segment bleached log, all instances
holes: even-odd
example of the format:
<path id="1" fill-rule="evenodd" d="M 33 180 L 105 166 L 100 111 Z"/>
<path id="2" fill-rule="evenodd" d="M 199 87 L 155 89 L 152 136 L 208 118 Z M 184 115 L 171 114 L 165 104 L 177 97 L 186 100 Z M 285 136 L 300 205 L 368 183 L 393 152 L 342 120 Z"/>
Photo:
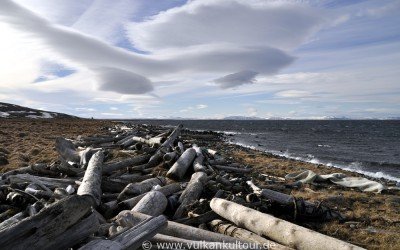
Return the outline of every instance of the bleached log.
<path id="1" fill-rule="evenodd" d="M 140 155 L 142 156 L 138 156 L 126 159 L 123 160 L 118 162 L 108 163 L 104 164 L 103 169 L 103 174 L 109 174 L 113 172 L 124 168 L 133 166 L 145 163 L 146 162 L 150 159 L 150 156 L 148 155 Z"/>
<path id="2" fill-rule="evenodd" d="M 340 249 L 363 249 L 357 246 L 319 233 L 275 217 L 246 207 L 233 202 L 218 198 L 213 198 L 210 203 L 212 210 L 224 218 L 259 235 L 265 236 L 277 242 L 286 246 L 298 249 L 333 249 L 337 250 Z"/>
<path id="3" fill-rule="evenodd" d="M 52 249 L 59 244 L 64 244 L 62 243 L 68 239 L 59 236 L 64 234 L 67 230 L 77 223 L 83 216 L 89 212 L 92 202 L 92 198 L 87 196 L 82 196 L 74 195 L 54 203 L 48 207 L 44 208 L 37 214 L 27 218 L 10 227 L 6 228 L 0 232 L 0 246 L 9 249 Z"/>
<path id="4" fill-rule="evenodd" d="M 167 177 L 172 178 L 170 179 L 178 180 L 182 179 L 188 169 L 192 164 L 194 159 L 196 156 L 196 152 L 193 148 L 189 148 L 183 153 L 169 170 L 167 173 Z"/>
<path id="5" fill-rule="evenodd" d="M 287 250 L 292 249 L 272 241 L 266 239 L 252 232 L 242 228 L 240 228 L 232 224 L 225 222 L 221 221 L 223 220 L 216 219 L 208 223 L 208 224 L 213 231 L 219 233 L 231 236 L 241 240 L 253 242 L 260 244 L 262 246 L 271 246 L 267 249 L 273 248 L 271 249 L 279 249 L 283 250 L 283 249 Z"/>
<path id="6" fill-rule="evenodd" d="M 104 154 L 103 151 L 99 151 L 93 155 L 90 160 L 87 168 L 82 182 L 77 191 L 77 194 L 82 196 L 87 195 L 93 198 L 94 203 L 92 204 L 97 206 L 100 204 L 101 200 L 102 191 L 101 190 L 102 170 L 102 166 L 104 158 Z"/>
<path id="7" fill-rule="evenodd" d="M 176 211 L 173 217 L 174 220 L 178 219 L 187 214 L 187 209 L 190 204 L 199 199 L 202 193 L 204 188 L 204 184 L 207 180 L 207 175 L 203 172 L 197 172 L 192 175 L 192 176 L 187 186 L 181 195 L 179 199 L 180 205 Z"/>
<path id="8" fill-rule="evenodd" d="M 189 226 L 171 221 L 168 221 L 167 227 L 159 231 L 159 233 L 176 237 L 185 239 L 202 241 L 203 240 L 219 242 L 230 242 L 234 243 L 238 241 L 235 238 L 221 234 L 208 231 L 194 227 Z M 133 226 L 137 224 L 146 219 L 151 218 L 151 216 L 129 210 L 125 210 L 119 213 L 118 217 L 124 217 L 124 223 L 129 226 Z"/>
<path id="9" fill-rule="evenodd" d="M 155 146 L 160 145 L 165 141 L 165 137 L 153 137 L 149 139 L 142 138 L 140 137 L 135 136 L 131 138 L 133 139 L 131 140 L 138 142 L 144 143 L 149 145 L 150 146 Z"/>
<path id="10" fill-rule="evenodd" d="M 157 216 L 162 214 L 165 210 L 167 206 L 168 201 L 164 194 L 158 191 L 149 191 L 132 209 L 132 211 L 138 212 L 149 215 L 153 216 Z"/>
<path id="11" fill-rule="evenodd" d="M 151 217 L 143 221 L 129 229 L 121 233 L 115 237 L 111 240 L 98 240 L 92 241 L 80 248 L 80 250 L 86 250 L 109 249 L 115 250 L 120 249 L 138 249 L 142 244 L 146 240 L 148 240 L 154 236 L 159 231 L 166 226 L 167 222 L 166 218 L 161 215 L 157 217 Z"/>
<path id="12" fill-rule="evenodd" d="M 58 187 L 62 187 L 65 188 L 69 185 L 75 185 L 75 180 L 73 179 L 69 179 L 51 178 L 36 176 L 31 175 L 27 174 L 19 174 L 17 175 L 13 175 L 8 177 L 10 183 L 18 183 L 31 182 L 33 178 L 34 179 L 39 181 L 43 184 L 47 186 L 48 188 L 53 189 Z"/>
<path id="13" fill-rule="evenodd" d="M 196 157 L 193 163 L 193 168 L 195 172 L 200 172 L 198 171 L 205 172 L 207 171 L 207 167 L 203 165 L 204 160 L 204 156 L 200 147 L 196 146 L 193 146 L 193 147 L 196 151 Z"/>
<path id="14" fill-rule="evenodd" d="M 26 217 L 26 212 L 20 212 L 16 214 L 0 223 L 0 231 L 17 223 L 22 220 L 22 219 Z"/>
<path id="15" fill-rule="evenodd" d="M 97 152 L 101 150 L 101 148 L 95 148 L 89 147 L 79 152 L 80 159 L 80 163 L 81 167 L 86 167 L 90 160 L 93 155 Z"/>
<path id="16" fill-rule="evenodd" d="M 120 194 L 118 197 L 118 200 L 125 200 L 129 197 L 136 196 L 151 190 L 154 186 L 158 185 L 163 186 L 165 185 L 166 181 L 164 177 L 156 177 L 154 178 L 148 179 L 143 181 L 139 183 L 134 183 L 128 184 Z"/>
<path id="17" fill-rule="evenodd" d="M 213 166 L 219 170 L 228 171 L 228 172 L 243 173 L 248 173 L 252 171 L 252 169 L 250 168 L 240 168 L 227 166 L 219 165 L 217 165 Z"/>
<path id="18" fill-rule="evenodd" d="M 144 193 L 135 197 L 122 201 L 118 204 L 118 206 L 121 210 L 124 209 L 131 209 L 148 193 Z M 166 196 L 172 195 L 174 193 L 178 192 L 182 190 L 182 185 L 179 183 L 173 183 L 164 186 L 156 190 L 162 193 Z"/>
<path id="19" fill-rule="evenodd" d="M 56 140 L 56 146 L 55 146 L 57 151 L 60 155 L 63 158 L 68 161 L 76 162 L 80 162 L 80 157 L 79 153 L 76 149 L 75 146 L 72 141 L 66 139 L 61 137 L 57 137 Z"/>

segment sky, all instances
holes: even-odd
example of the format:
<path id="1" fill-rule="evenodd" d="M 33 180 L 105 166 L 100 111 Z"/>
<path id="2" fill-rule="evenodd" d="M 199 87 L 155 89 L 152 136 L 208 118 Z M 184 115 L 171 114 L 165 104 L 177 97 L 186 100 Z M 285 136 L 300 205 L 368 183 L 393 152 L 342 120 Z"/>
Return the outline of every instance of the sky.
<path id="1" fill-rule="evenodd" d="M 400 117 L 400 1 L 368 0 L 173 0 L 0 0 L 0 101 L 41 109 L 71 114 L 83 117 L 131 119 L 152 118 L 177 118 L 219 119 L 229 116 L 253 116 L 263 118 L 322 119 L 327 117 L 378 118 Z"/>

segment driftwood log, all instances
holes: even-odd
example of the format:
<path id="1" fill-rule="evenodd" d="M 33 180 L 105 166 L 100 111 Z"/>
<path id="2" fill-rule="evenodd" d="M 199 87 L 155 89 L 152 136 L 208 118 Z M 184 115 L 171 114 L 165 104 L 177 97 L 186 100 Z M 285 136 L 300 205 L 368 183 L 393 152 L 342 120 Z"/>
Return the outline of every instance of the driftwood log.
<path id="1" fill-rule="evenodd" d="M 125 200 L 130 197 L 139 195 L 146 192 L 150 191 L 153 187 L 158 185 L 160 186 L 164 186 L 166 182 L 165 178 L 163 177 L 156 177 L 154 178 L 148 179 L 143 181 L 139 183 L 131 183 L 126 186 L 123 191 L 119 194 L 118 199 L 119 201 L 124 200 Z"/>
<path id="2" fill-rule="evenodd" d="M 169 170 L 167 173 L 167 177 L 168 177 L 175 180 L 181 180 L 190 166 L 192 165 L 193 161 L 196 156 L 196 152 L 193 148 L 189 148 L 183 153 Z"/>
<path id="3" fill-rule="evenodd" d="M 133 207 L 132 211 L 138 212 L 152 216 L 157 216 L 162 214 L 165 210 L 167 206 L 167 199 L 164 194 L 158 191 L 150 191 Z"/>
<path id="4" fill-rule="evenodd" d="M 215 232 L 221 233 L 227 235 L 237 238 L 241 240 L 253 242 L 260 244 L 260 246 L 270 246 L 270 248 L 275 249 L 283 249 L 287 250 L 291 249 L 287 247 L 272 241 L 266 239 L 252 232 L 245 229 L 243 229 L 231 224 L 217 219 L 218 220 L 214 220 L 209 223 L 209 227 Z"/>
<path id="5" fill-rule="evenodd" d="M 199 241 L 205 240 L 215 242 L 229 242 L 234 243 L 238 241 L 238 240 L 232 237 L 225 235 L 208 231 L 194 227 L 189 226 L 171 221 L 168 221 L 167 227 L 159 231 L 159 233 L 180 238 Z M 120 223 L 125 223 L 122 225 L 128 226 L 132 226 L 141 222 L 142 221 L 152 217 L 147 215 L 128 210 L 124 210 L 118 214 L 117 218 Z"/>
<path id="6" fill-rule="evenodd" d="M 115 171 L 128 167 L 130 167 L 145 163 L 146 162 L 150 159 L 150 156 L 148 155 L 140 155 L 142 156 L 138 156 L 122 160 L 122 161 L 104 164 L 103 171 L 104 174 L 109 174 Z"/>
<path id="7" fill-rule="evenodd" d="M 111 240 L 103 240 L 101 239 L 92 241 L 79 249 L 81 250 L 85 250 L 110 249 L 116 250 L 119 249 L 137 249 L 141 246 L 144 241 L 149 239 L 155 235 L 159 231 L 166 226 L 167 222 L 166 218 L 161 215 L 157 217 L 151 217 L 139 223 L 133 227 L 121 233 L 116 236 Z"/>
<path id="8" fill-rule="evenodd" d="M 166 185 L 158 189 L 157 190 L 157 191 L 162 193 L 166 196 L 172 195 L 174 193 L 178 192 L 182 190 L 182 185 L 179 183 L 172 183 L 167 185 Z M 121 210 L 124 209 L 131 209 L 148 193 L 145 193 L 137 196 L 120 202 L 118 205 Z"/>
<path id="9" fill-rule="evenodd" d="M 213 198 L 211 201 L 210 206 L 214 212 L 226 219 L 257 234 L 265 236 L 277 242 L 286 246 L 298 249 L 319 249 L 323 250 L 336 249 L 363 249 L 357 246 L 322 234 L 272 216 L 223 199 L 217 198 Z"/>
<path id="10" fill-rule="evenodd" d="M 185 189 L 181 195 L 179 199 L 180 205 L 176 211 L 173 217 L 174 220 L 178 219 L 187 214 L 187 209 L 188 205 L 189 205 L 195 201 L 198 200 L 202 193 L 203 192 L 204 184 L 207 180 L 207 175 L 203 172 L 197 172 L 192 175 L 192 176 L 190 181 Z"/>
<path id="11" fill-rule="evenodd" d="M 63 158 L 67 161 L 78 162 L 79 164 L 80 160 L 80 156 L 79 153 L 76 149 L 75 146 L 72 141 L 66 139 L 61 137 L 57 137 L 59 138 L 56 138 L 56 146 L 55 146 L 57 151 L 60 155 Z"/>
<path id="12" fill-rule="evenodd" d="M 103 151 L 99 151 L 93 155 L 90 160 L 87 168 L 82 182 L 80 186 L 77 191 L 77 195 L 87 195 L 93 198 L 93 205 L 98 206 L 101 201 L 102 189 L 101 191 L 102 170 L 102 166 L 104 158 Z"/>
<path id="13" fill-rule="evenodd" d="M 66 232 L 74 225 L 82 219 L 85 215 L 89 213 L 92 203 L 92 198 L 89 196 L 82 196 L 74 195 L 54 203 L 48 207 L 43 209 L 37 214 L 21 221 L 0 231 L 0 246 L 9 249 L 53 249 L 59 244 L 67 245 L 69 248 L 77 243 L 75 238 L 71 237 L 67 237 Z M 86 237 L 92 233 L 90 231 L 80 232 Z"/>

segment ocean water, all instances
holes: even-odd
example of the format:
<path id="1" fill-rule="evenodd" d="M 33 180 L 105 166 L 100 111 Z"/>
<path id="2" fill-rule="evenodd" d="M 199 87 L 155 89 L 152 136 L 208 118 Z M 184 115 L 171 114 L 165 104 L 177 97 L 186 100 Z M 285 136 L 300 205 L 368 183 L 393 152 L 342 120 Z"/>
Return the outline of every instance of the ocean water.
<path id="1" fill-rule="evenodd" d="M 133 123 L 145 123 L 157 125 L 175 125 L 182 123 L 186 128 L 196 130 L 209 130 L 225 132 L 228 142 L 299 160 L 336 167 L 365 174 L 372 177 L 389 179 L 400 182 L 400 121 L 382 121 L 368 120 L 364 121 L 340 120 L 319 121 L 315 120 L 248 120 L 244 121 L 240 120 L 231 121 L 226 120 L 134 120 Z"/>

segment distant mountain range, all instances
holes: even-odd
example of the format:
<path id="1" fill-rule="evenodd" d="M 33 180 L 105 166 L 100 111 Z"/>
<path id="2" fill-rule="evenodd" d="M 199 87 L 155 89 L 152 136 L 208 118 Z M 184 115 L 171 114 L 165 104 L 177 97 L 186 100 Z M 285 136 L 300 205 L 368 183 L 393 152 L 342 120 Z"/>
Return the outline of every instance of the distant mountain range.
<path id="1" fill-rule="evenodd" d="M 4 118 L 8 119 L 17 118 L 26 118 L 39 119 L 60 118 L 67 118 L 69 119 L 74 118 L 74 119 L 78 118 L 78 117 L 61 113 L 60 113 L 29 108 L 13 104 L 5 103 L 0 102 L 0 119 Z"/>

